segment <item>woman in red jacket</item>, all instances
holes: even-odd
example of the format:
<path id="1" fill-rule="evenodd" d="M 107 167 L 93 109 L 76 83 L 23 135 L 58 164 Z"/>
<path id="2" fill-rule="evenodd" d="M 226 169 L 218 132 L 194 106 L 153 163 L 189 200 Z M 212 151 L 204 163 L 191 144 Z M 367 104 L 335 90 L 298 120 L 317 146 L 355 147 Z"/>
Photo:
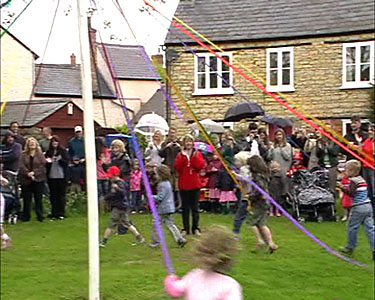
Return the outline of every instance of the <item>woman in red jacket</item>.
<path id="1" fill-rule="evenodd" d="M 182 209 L 183 227 L 182 234 L 190 234 L 190 228 L 189 221 L 190 209 L 192 212 L 193 223 L 191 232 L 196 235 L 200 235 L 199 222 L 199 209 L 198 204 L 201 184 L 199 174 L 200 170 L 205 167 L 205 162 L 203 156 L 199 150 L 194 149 L 194 137 L 187 133 L 182 140 L 182 150 L 177 156 L 174 165 L 174 167 L 178 174 L 178 182 L 182 203 Z"/>

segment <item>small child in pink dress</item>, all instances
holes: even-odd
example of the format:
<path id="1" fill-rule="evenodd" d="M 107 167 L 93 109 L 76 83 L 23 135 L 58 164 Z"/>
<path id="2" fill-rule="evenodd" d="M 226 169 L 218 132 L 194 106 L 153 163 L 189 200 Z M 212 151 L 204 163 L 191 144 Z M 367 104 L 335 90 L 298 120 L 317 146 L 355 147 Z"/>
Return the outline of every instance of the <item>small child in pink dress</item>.
<path id="1" fill-rule="evenodd" d="M 164 283 L 167 294 L 174 298 L 182 298 L 186 300 L 242 300 L 242 289 L 239 283 L 231 277 L 222 273 L 229 270 L 233 262 L 233 257 L 237 250 L 237 240 L 234 234 L 229 231 L 225 226 L 214 226 L 203 234 L 196 247 L 194 259 L 198 267 L 187 274 L 180 280 L 175 274 L 166 276 Z"/>
<path id="2" fill-rule="evenodd" d="M 353 204 L 352 199 L 348 194 L 344 193 L 342 193 L 341 202 L 341 204 L 343 208 L 343 218 L 341 219 L 343 222 L 347 221 L 351 208 Z M 344 187 L 349 188 L 350 181 L 347 175 L 346 175 L 341 179 L 341 183 Z"/>
<path id="3" fill-rule="evenodd" d="M 142 200 L 142 172 L 140 168 L 138 159 L 135 159 L 133 164 L 133 168 L 131 172 L 130 179 L 131 202 L 131 207 L 132 213 L 138 212 L 140 209 L 141 204 Z"/>

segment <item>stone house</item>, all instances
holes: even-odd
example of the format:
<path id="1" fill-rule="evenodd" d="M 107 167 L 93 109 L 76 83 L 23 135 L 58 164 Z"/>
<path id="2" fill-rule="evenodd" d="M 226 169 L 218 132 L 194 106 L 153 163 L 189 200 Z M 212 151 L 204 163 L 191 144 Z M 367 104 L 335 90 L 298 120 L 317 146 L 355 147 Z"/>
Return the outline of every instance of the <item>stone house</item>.
<path id="1" fill-rule="evenodd" d="M 344 134 L 351 116 L 356 114 L 366 119 L 370 104 L 369 90 L 374 81 L 374 2 L 370 0 L 322 0 L 314 1 L 302 0 L 298 1 L 280 0 L 238 0 L 234 1 L 220 0 L 186 0 L 180 2 L 175 15 L 223 49 L 219 54 L 241 69 L 247 69 L 252 72 L 245 71 L 251 78 L 256 78 L 269 92 L 279 93 L 296 103 L 299 108 L 322 120 Z M 261 91 L 172 25 L 165 40 L 168 74 L 200 119 L 210 118 L 219 121 L 223 120 L 225 112 L 232 105 L 245 99 L 258 102 L 268 114 L 298 118 L 266 94 Z M 180 127 L 184 127 L 173 112 L 170 119 Z M 181 44 L 181 40 L 189 45 L 195 54 Z M 177 97 L 172 97 L 178 103 Z"/>

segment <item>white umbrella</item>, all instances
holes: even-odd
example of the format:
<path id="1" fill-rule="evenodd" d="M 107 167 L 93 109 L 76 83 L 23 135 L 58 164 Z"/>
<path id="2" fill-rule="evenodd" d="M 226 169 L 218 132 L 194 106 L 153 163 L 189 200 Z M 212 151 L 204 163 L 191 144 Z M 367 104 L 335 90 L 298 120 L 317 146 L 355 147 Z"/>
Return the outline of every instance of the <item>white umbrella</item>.
<path id="1" fill-rule="evenodd" d="M 199 122 L 201 123 L 201 124 L 205 129 L 207 131 L 210 133 L 224 133 L 225 129 L 222 125 L 210 119 L 205 119 Z M 197 124 L 193 124 L 192 127 L 193 130 L 198 130 L 198 128 Z"/>
<path id="2" fill-rule="evenodd" d="M 155 131 L 160 130 L 164 135 L 168 132 L 169 128 L 169 127 L 165 119 L 159 115 L 154 113 L 149 113 L 151 114 L 146 114 L 141 117 L 135 127 L 135 131 L 140 133 L 144 135 L 153 135 Z"/>

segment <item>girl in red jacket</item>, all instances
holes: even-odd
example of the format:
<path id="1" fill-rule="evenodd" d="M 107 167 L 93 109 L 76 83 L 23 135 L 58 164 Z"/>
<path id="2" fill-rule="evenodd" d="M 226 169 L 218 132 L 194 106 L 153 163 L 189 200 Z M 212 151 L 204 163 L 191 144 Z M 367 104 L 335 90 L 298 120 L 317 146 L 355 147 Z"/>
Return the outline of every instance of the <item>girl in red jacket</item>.
<path id="1" fill-rule="evenodd" d="M 182 209 L 183 227 L 182 234 L 190 234 L 190 228 L 189 221 L 190 209 L 192 212 L 193 223 L 192 225 L 191 232 L 195 235 L 200 235 L 199 222 L 199 200 L 201 183 L 199 173 L 205 166 L 204 158 L 199 150 L 194 149 L 194 139 L 192 135 L 188 134 L 184 136 L 182 143 L 182 150 L 177 156 L 174 165 L 174 167 L 178 174 L 178 184 L 182 201 Z"/>

